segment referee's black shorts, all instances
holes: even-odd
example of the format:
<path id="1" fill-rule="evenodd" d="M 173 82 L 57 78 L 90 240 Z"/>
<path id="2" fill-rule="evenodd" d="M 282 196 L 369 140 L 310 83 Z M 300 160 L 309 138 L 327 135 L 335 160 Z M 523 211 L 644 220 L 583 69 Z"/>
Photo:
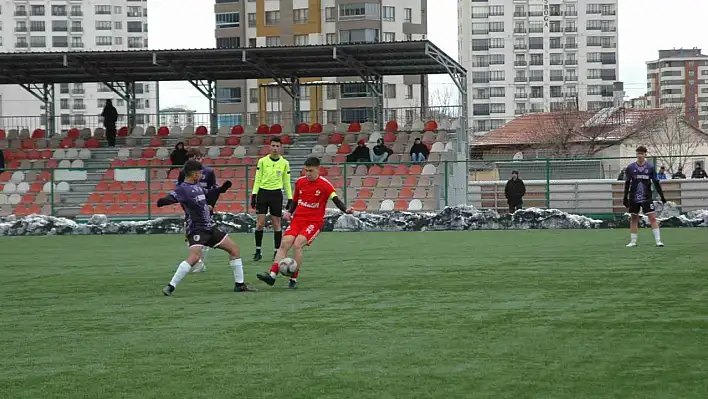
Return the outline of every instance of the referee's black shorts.
<path id="1" fill-rule="evenodd" d="M 264 215 L 270 213 L 271 216 L 278 217 L 282 217 L 283 211 L 283 195 L 282 190 L 266 190 L 260 189 L 258 192 L 256 202 L 256 214 L 262 214 Z"/>

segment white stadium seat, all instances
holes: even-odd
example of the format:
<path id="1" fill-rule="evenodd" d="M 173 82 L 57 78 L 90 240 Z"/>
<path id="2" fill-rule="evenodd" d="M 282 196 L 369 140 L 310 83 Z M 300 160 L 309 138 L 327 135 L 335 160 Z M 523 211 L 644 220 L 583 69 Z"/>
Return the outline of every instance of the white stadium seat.
<path id="1" fill-rule="evenodd" d="M 435 142 L 431 147 L 430 152 L 438 152 L 436 153 L 444 152 L 445 150 L 445 146 L 443 143 L 439 142 Z"/>
<path id="2" fill-rule="evenodd" d="M 418 199 L 415 199 L 411 200 L 408 206 L 408 211 L 421 211 L 423 206 L 422 202 Z"/>
<path id="3" fill-rule="evenodd" d="M 312 147 L 312 154 L 316 154 L 319 155 L 324 154 L 325 150 L 325 147 L 322 145 L 318 144 Z"/>
<path id="4" fill-rule="evenodd" d="M 82 149 L 80 151 L 79 150 L 78 159 L 85 160 L 91 159 L 91 151 L 88 149 Z"/>
<path id="5" fill-rule="evenodd" d="M 61 160 L 66 158 L 66 154 L 65 150 L 60 148 L 55 150 L 52 156 L 53 159 L 57 160 Z"/>
<path id="6" fill-rule="evenodd" d="M 218 158 L 220 154 L 220 149 L 217 147 L 215 147 L 211 146 L 213 147 L 208 147 L 207 153 L 207 157 L 214 158 Z"/>
<path id="7" fill-rule="evenodd" d="M 380 205 L 380 211 L 392 211 L 394 208 L 394 203 L 393 201 L 389 199 L 384 199 Z"/>
<path id="8" fill-rule="evenodd" d="M 30 188 L 29 184 L 25 182 L 20 182 L 22 183 L 17 184 L 16 188 L 16 192 L 20 194 L 24 194 L 28 192 L 29 192 Z"/>
<path id="9" fill-rule="evenodd" d="M 83 160 L 79 159 L 77 159 L 71 162 L 71 168 L 75 169 L 79 169 L 84 168 L 84 164 Z"/>
<path id="10" fill-rule="evenodd" d="M 64 181 L 60 182 L 56 185 L 56 191 L 61 193 L 65 193 L 70 191 L 70 186 L 68 182 L 62 182 Z"/>
<path id="11" fill-rule="evenodd" d="M 8 202 L 8 195 L 3 193 L 0 193 L 0 205 L 6 205 Z"/>
<path id="12" fill-rule="evenodd" d="M 16 205 L 20 203 L 21 199 L 21 197 L 20 195 L 15 193 L 8 196 L 8 204 L 12 205 Z"/>
<path id="13" fill-rule="evenodd" d="M 130 149 L 126 148 L 120 148 L 117 153 L 117 158 L 122 160 L 126 160 L 130 158 Z"/>
<path id="14" fill-rule="evenodd" d="M 426 164 L 423 168 L 421 174 L 424 175 L 435 175 L 437 171 L 437 169 L 434 165 L 430 164 Z"/>
<path id="15" fill-rule="evenodd" d="M 181 127 L 179 126 L 172 126 L 170 127 L 169 128 L 169 135 L 172 136 L 178 137 L 182 136 L 183 133 Z"/>
<path id="16" fill-rule="evenodd" d="M 159 148 L 158 148 L 156 152 L 156 157 L 159 159 L 164 159 L 162 160 L 169 158 L 169 156 L 170 154 L 168 149 L 163 147 Z"/>
<path id="17" fill-rule="evenodd" d="M 8 194 L 12 194 L 16 192 L 16 184 L 11 182 L 6 183 L 3 188 L 3 193 Z"/>
<path id="18" fill-rule="evenodd" d="M 71 161 L 67 159 L 63 159 L 65 160 L 61 160 L 58 164 L 58 168 L 61 169 L 67 169 L 71 167 Z"/>
<path id="19" fill-rule="evenodd" d="M 142 126 L 135 126 L 132 131 L 130 135 L 134 137 L 140 137 L 144 136 L 144 130 Z"/>
<path id="20" fill-rule="evenodd" d="M 423 121 L 421 120 L 415 120 L 412 125 L 411 130 L 420 131 L 421 131 L 424 129 L 425 125 Z"/>
<path id="21" fill-rule="evenodd" d="M 15 171 L 12 175 L 10 180 L 12 183 L 19 184 L 19 183 L 24 181 L 25 177 L 25 176 L 24 172 L 20 171 Z"/>
<path id="22" fill-rule="evenodd" d="M 237 146 L 234 150 L 233 156 L 237 158 L 242 158 L 246 155 L 247 151 L 245 147 L 241 146 Z"/>
<path id="23" fill-rule="evenodd" d="M 78 157 L 78 150 L 74 148 L 69 148 L 71 149 L 67 149 L 66 152 L 65 159 L 72 160 L 77 159 Z"/>

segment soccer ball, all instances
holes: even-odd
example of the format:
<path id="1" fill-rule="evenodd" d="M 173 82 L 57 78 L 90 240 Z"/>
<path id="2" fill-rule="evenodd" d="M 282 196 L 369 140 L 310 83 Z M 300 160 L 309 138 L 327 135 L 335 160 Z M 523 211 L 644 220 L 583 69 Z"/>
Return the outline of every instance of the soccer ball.
<path id="1" fill-rule="evenodd" d="M 278 265 L 280 274 L 287 276 L 292 276 L 297 270 L 298 266 L 295 260 L 291 258 L 285 258 L 280 261 Z"/>

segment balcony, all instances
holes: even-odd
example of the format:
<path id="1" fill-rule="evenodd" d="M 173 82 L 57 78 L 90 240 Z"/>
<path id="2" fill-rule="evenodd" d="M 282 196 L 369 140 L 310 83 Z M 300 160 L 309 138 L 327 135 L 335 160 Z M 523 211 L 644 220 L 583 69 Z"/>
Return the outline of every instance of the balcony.
<path id="1" fill-rule="evenodd" d="M 80 33 L 84 31 L 82 27 L 71 27 L 71 32 L 74 33 Z"/>
<path id="2" fill-rule="evenodd" d="M 564 11 L 564 16 L 569 17 L 569 16 L 574 17 L 576 17 L 578 15 L 577 11 Z"/>
<path id="3" fill-rule="evenodd" d="M 578 61 L 573 59 L 574 60 L 565 60 L 564 64 L 567 65 L 577 65 L 578 63 Z"/>
<path id="4" fill-rule="evenodd" d="M 578 79 L 577 76 L 566 76 L 565 79 L 566 82 L 577 82 Z"/>
<path id="5" fill-rule="evenodd" d="M 528 98 L 528 93 L 515 93 L 515 98 L 520 99 L 524 99 Z"/>
<path id="6" fill-rule="evenodd" d="M 552 81 L 563 81 L 564 79 L 565 78 L 561 75 L 562 76 L 551 76 L 550 79 Z"/>
<path id="7" fill-rule="evenodd" d="M 612 65 L 617 63 L 615 58 L 605 58 L 601 59 L 601 61 L 602 64 L 607 64 Z"/>
<path id="8" fill-rule="evenodd" d="M 72 106 L 72 110 L 84 110 L 86 109 L 86 105 L 84 104 L 75 104 Z"/>
<path id="9" fill-rule="evenodd" d="M 514 45 L 514 49 L 517 50 L 524 50 L 528 48 L 528 45 L 526 44 L 518 44 L 518 43 Z"/>
<path id="10" fill-rule="evenodd" d="M 514 12 L 513 15 L 513 17 L 518 18 L 522 18 L 527 17 L 528 14 L 525 12 Z"/>
<path id="11" fill-rule="evenodd" d="M 28 31 L 27 27 L 17 27 L 13 30 L 16 32 L 28 32 Z"/>
<path id="12" fill-rule="evenodd" d="M 527 66 L 527 61 L 516 61 L 515 60 L 514 65 L 518 67 L 524 66 Z"/>
<path id="13" fill-rule="evenodd" d="M 523 34 L 527 33 L 527 29 L 525 28 L 514 28 L 514 33 L 517 34 Z"/>
<path id="14" fill-rule="evenodd" d="M 567 33 L 574 33 L 578 31 L 577 27 L 573 27 L 567 26 L 564 29 L 564 31 Z"/>
<path id="15" fill-rule="evenodd" d="M 524 83 L 528 82 L 528 78 L 524 77 L 515 77 L 514 80 L 515 83 Z"/>
<path id="16" fill-rule="evenodd" d="M 529 79 L 530 82 L 543 82 L 544 79 L 543 76 L 530 76 Z"/>
<path id="17" fill-rule="evenodd" d="M 542 66 L 544 65 L 544 61 L 542 60 L 531 60 L 529 64 L 531 66 Z"/>
<path id="18" fill-rule="evenodd" d="M 602 27 L 601 30 L 601 32 L 607 33 L 612 32 L 616 32 L 617 30 L 617 28 L 615 27 Z"/>
<path id="19" fill-rule="evenodd" d="M 577 43 L 566 43 L 565 46 L 566 49 L 577 49 L 578 47 Z"/>
<path id="20" fill-rule="evenodd" d="M 15 48 L 29 48 L 29 44 L 26 42 L 19 42 L 15 43 Z"/>
<path id="21" fill-rule="evenodd" d="M 561 33 L 564 31 L 559 27 L 551 27 L 550 30 L 551 33 Z"/>
<path id="22" fill-rule="evenodd" d="M 516 109 L 515 111 L 515 115 L 521 115 L 527 113 L 526 109 Z"/>
<path id="23" fill-rule="evenodd" d="M 24 17 L 28 16 L 28 15 L 27 11 L 15 11 L 14 14 L 15 17 Z"/>
<path id="24" fill-rule="evenodd" d="M 84 13 L 81 11 L 72 11 L 71 13 L 70 11 L 70 16 L 73 17 L 83 17 Z"/>
<path id="25" fill-rule="evenodd" d="M 550 65 L 562 65 L 564 64 L 563 60 L 553 59 L 550 60 Z"/>
<path id="26" fill-rule="evenodd" d="M 602 16 L 616 16 L 617 13 L 616 10 L 602 10 L 601 13 Z"/>
<path id="27" fill-rule="evenodd" d="M 81 95 L 85 94 L 85 90 L 83 89 L 72 89 L 71 92 L 72 95 Z"/>

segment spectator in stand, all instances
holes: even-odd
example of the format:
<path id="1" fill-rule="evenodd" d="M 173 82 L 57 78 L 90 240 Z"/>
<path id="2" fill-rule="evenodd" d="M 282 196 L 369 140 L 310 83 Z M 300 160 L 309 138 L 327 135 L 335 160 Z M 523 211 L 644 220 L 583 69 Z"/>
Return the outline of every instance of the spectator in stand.
<path id="1" fill-rule="evenodd" d="M 702 168 L 701 163 L 697 162 L 693 172 L 692 174 L 692 178 L 695 179 L 699 179 L 708 178 L 708 175 L 707 175 L 705 170 Z"/>
<path id="2" fill-rule="evenodd" d="M 658 173 L 657 174 L 657 179 L 660 180 L 667 180 L 667 178 L 666 171 L 664 166 L 661 166 Z"/>
<path id="3" fill-rule="evenodd" d="M 189 158 L 187 150 L 184 147 L 184 142 L 178 142 L 175 146 L 175 148 L 170 155 L 171 164 L 174 166 L 183 166 Z"/>
<path id="4" fill-rule="evenodd" d="M 108 99 L 106 102 L 101 114 L 103 118 L 103 123 L 106 130 L 106 138 L 110 147 L 114 147 L 116 142 L 116 125 L 118 118 L 118 113 L 116 109 L 112 104 L 112 100 Z"/>
<path id="5" fill-rule="evenodd" d="M 683 172 L 683 167 L 678 167 L 677 172 L 672 175 L 672 179 L 685 179 L 686 177 L 684 173 Z"/>
<path id="6" fill-rule="evenodd" d="M 2 149 L 0 147 L 0 172 L 4 171 L 5 166 L 4 159 L 4 154 Z"/>
<path id="7" fill-rule="evenodd" d="M 430 151 L 426 145 L 422 143 L 420 138 L 416 138 L 413 145 L 410 150 L 411 161 L 415 163 L 423 163 L 428 159 Z"/>
<path id="8" fill-rule="evenodd" d="M 506 183 L 505 190 L 505 197 L 507 198 L 507 202 L 509 206 L 509 212 L 513 213 L 517 210 L 521 209 L 523 205 L 523 197 L 526 191 L 524 182 L 519 177 L 518 171 L 513 170 L 511 179 Z"/>
<path id="9" fill-rule="evenodd" d="M 366 145 L 365 140 L 359 140 L 356 148 L 347 156 L 346 161 L 351 163 L 358 162 L 364 162 L 366 163 L 371 162 L 371 154 L 370 150 Z"/>
<path id="10" fill-rule="evenodd" d="M 371 161 L 374 163 L 378 163 L 380 164 L 386 162 L 391 154 L 393 154 L 393 151 L 389 147 L 385 146 L 384 142 L 385 141 L 381 138 L 377 140 L 377 144 L 373 148 L 371 152 Z"/>

